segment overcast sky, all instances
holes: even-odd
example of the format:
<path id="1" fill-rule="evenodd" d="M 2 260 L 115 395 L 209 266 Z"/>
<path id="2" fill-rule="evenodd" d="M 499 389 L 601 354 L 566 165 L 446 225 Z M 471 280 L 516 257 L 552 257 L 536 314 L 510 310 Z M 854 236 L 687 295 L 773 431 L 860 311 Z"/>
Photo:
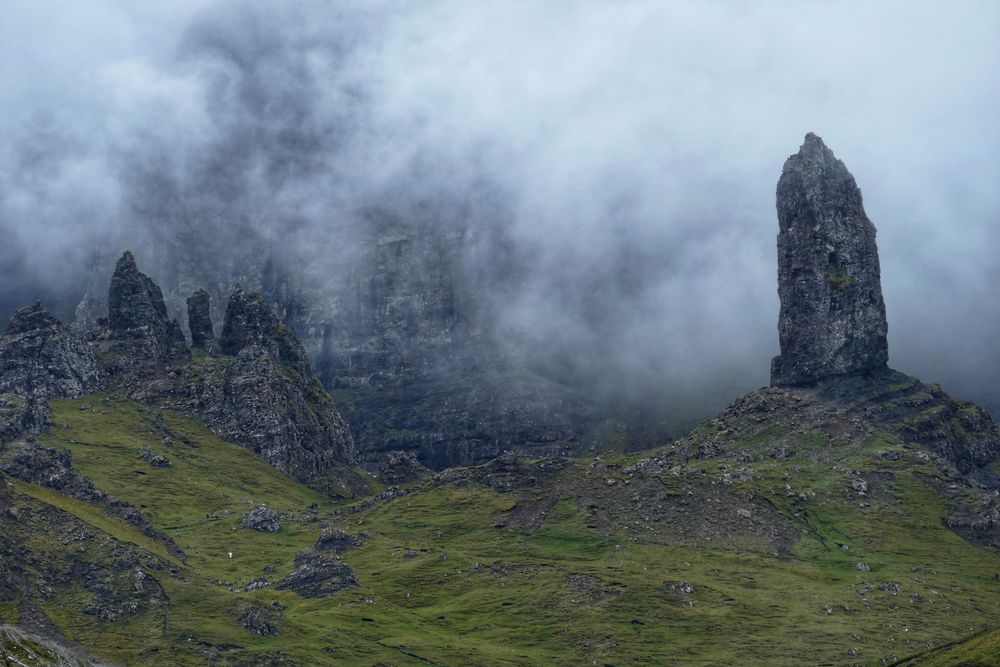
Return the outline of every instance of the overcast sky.
<path id="1" fill-rule="evenodd" d="M 321 240 L 331 212 L 368 204 L 382 192 L 448 193 L 458 199 L 485 188 L 494 195 L 476 200 L 471 210 L 501 223 L 520 256 L 531 259 L 521 282 L 496 308 L 500 328 L 597 364 L 637 384 L 729 398 L 767 382 L 770 357 L 778 353 L 774 189 L 783 162 L 809 130 L 819 134 L 855 175 L 878 233 L 893 367 L 1000 408 L 1000 297 L 1000 123 L 1000 2 L 619 1 L 259 2 L 2 0 L 0 94 L 0 259 L 20 294 L 38 283 L 72 293 L 89 250 L 106 231 L 135 225 L 128 171 L 152 157 L 179 178 L 251 109 L 272 134 L 292 123 L 318 128 L 304 177 L 266 182 L 267 207 L 288 207 Z M 242 87 L 235 102 L 227 82 L 253 68 L 255 88 Z"/>

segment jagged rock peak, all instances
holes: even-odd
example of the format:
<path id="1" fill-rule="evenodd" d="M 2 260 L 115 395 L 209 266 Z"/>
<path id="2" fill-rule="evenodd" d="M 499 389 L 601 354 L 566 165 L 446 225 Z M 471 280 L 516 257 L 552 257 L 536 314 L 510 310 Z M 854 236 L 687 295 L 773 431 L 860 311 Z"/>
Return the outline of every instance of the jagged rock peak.
<path id="1" fill-rule="evenodd" d="M 34 304 L 20 309 L 13 314 L 6 328 L 5 335 L 14 335 L 43 329 L 58 328 L 62 323 L 53 316 L 38 301 Z"/>
<path id="2" fill-rule="evenodd" d="M 215 339 L 213 325 L 211 318 L 210 298 L 209 293 L 202 289 L 197 289 L 186 301 L 188 317 L 188 324 L 193 346 L 197 348 L 208 349 L 215 347 Z"/>
<path id="3" fill-rule="evenodd" d="M 121 331 L 146 326 L 155 321 L 169 319 L 160 288 L 147 276 L 138 269 L 134 256 L 131 251 L 126 250 L 116 264 L 109 288 L 109 326 L 114 331 Z"/>
<path id="4" fill-rule="evenodd" d="M 12 317 L 0 341 L 0 391 L 41 399 L 53 397 L 73 397 L 94 389 L 98 381 L 95 359 L 86 342 L 46 310 L 39 302 L 31 306 L 18 310 Z"/>
<path id="5" fill-rule="evenodd" d="M 259 292 L 247 293 L 238 282 L 230 292 L 220 343 L 220 347 L 224 353 L 233 355 L 237 354 L 243 349 L 252 345 L 266 345 L 274 336 L 280 323 Z"/>
<path id="6" fill-rule="evenodd" d="M 864 212 L 861 193 L 849 171 L 816 134 L 808 133 L 798 153 L 787 158 L 777 187 L 778 241 L 778 288 L 781 305 L 779 324 L 780 355 L 772 361 L 771 385 L 809 385 L 827 377 L 885 369 L 888 361 L 887 324 L 881 286 L 875 227 Z"/>
<path id="7" fill-rule="evenodd" d="M 109 312 L 108 322 L 112 340 L 116 343 L 113 347 L 114 351 L 129 357 L 131 361 L 144 365 L 186 360 L 189 354 L 183 334 L 177 322 L 169 318 L 160 288 L 147 276 L 138 269 L 133 254 L 127 249 L 118 261 L 110 283 L 108 296 Z"/>
<path id="8" fill-rule="evenodd" d="M 219 349 L 228 358 L 213 355 L 203 363 L 189 365 L 177 375 L 175 382 L 157 388 L 162 400 L 181 409 L 192 405 L 200 418 L 225 439 L 244 445 L 280 470 L 315 488 L 339 494 L 349 493 L 348 482 L 354 484 L 354 478 L 348 467 L 357 461 L 357 453 L 348 427 L 311 369 L 302 346 L 292 330 L 281 323 L 259 294 L 247 293 L 237 284 L 230 293 Z"/>

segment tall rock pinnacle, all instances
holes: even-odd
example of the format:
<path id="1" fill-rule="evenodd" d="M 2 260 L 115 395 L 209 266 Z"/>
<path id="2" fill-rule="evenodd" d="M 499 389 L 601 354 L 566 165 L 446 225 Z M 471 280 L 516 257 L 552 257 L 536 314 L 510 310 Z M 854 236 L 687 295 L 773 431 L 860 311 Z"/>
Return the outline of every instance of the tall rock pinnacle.
<path id="1" fill-rule="evenodd" d="M 126 354 L 134 361 L 142 365 L 154 365 L 187 360 L 189 354 L 183 334 L 177 322 L 169 318 L 160 288 L 137 268 L 133 254 L 126 250 L 116 265 L 109 289 L 109 325 L 114 351 Z"/>
<path id="2" fill-rule="evenodd" d="M 778 239 L 778 288 L 781 305 L 779 324 L 780 355 L 772 360 L 771 385 L 808 385 L 827 377 L 886 368 L 888 357 L 887 324 L 881 286 L 875 227 L 865 214 L 861 193 L 846 167 L 816 134 L 808 133 L 798 153 L 787 158 L 777 187 Z"/>

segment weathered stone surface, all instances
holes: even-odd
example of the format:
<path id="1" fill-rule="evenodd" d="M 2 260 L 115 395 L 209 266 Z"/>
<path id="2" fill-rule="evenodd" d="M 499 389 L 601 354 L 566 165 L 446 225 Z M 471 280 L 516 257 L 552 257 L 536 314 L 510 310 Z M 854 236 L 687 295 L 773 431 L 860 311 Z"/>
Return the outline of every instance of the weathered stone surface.
<path id="1" fill-rule="evenodd" d="M 295 559 L 296 569 L 285 578 L 276 583 L 275 588 L 279 590 L 292 590 L 302 597 L 311 598 L 326 596 L 356 586 L 357 582 L 350 566 L 333 553 L 307 548 L 298 554 Z"/>
<path id="2" fill-rule="evenodd" d="M 781 355 L 772 361 L 772 385 L 808 385 L 827 377 L 886 368 L 888 357 L 885 308 L 881 288 L 875 228 L 865 213 L 861 193 L 848 169 L 816 135 L 809 133 L 798 153 L 787 159 L 777 187 L 778 237 L 778 277 L 781 306 L 779 329 Z"/>
<path id="3" fill-rule="evenodd" d="M 361 537 L 356 535 L 351 535 L 340 529 L 333 529 L 323 531 L 314 548 L 317 551 L 331 551 L 335 553 L 341 553 L 352 548 L 359 546 L 362 542 Z"/>
<path id="4" fill-rule="evenodd" d="M 238 284 L 230 291 L 224 324 L 219 346 L 225 354 L 236 355 L 242 350 L 252 346 L 269 346 L 276 338 L 281 326 L 277 318 L 259 293 L 248 293 Z M 292 360 L 298 363 L 304 358 L 304 353 L 289 350 Z"/>
<path id="5" fill-rule="evenodd" d="M 138 452 L 138 456 L 152 467 L 163 468 L 167 468 L 171 466 L 169 459 L 165 456 L 161 454 L 158 454 L 146 447 L 141 447 Z"/>
<path id="6" fill-rule="evenodd" d="M 49 416 L 50 410 L 47 402 L 43 399 L 29 398 L 15 394 L 0 394 L 0 443 L 15 439 L 25 434 L 37 434 L 50 424 Z"/>
<path id="7" fill-rule="evenodd" d="M 191 336 L 193 347 L 200 348 L 213 353 L 217 348 L 211 316 L 210 296 L 204 289 L 198 289 L 186 300 L 188 319 L 188 325 Z"/>
<path id="8" fill-rule="evenodd" d="M 246 514 L 242 522 L 244 526 L 258 531 L 271 533 L 276 532 L 280 529 L 280 516 L 278 512 L 264 505 L 259 505 Z"/>
<path id="9" fill-rule="evenodd" d="M 131 229 L 128 241 L 157 265 L 169 309 L 179 308 L 194 287 L 205 286 L 215 303 L 224 304 L 228 294 L 219 287 L 241 282 L 248 292 L 260 290 L 280 320 L 297 332 L 317 376 L 335 398 L 356 439 L 365 467 L 375 468 L 390 451 L 406 450 L 432 469 L 481 463 L 507 450 L 542 456 L 584 454 L 592 444 L 591 437 L 604 417 L 587 386 L 568 386 L 518 357 L 499 364 L 503 352 L 484 312 L 497 288 L 492 276 L 478 287 L 462 267 L 496 271 L 496 263 L 472 256 L 476 247 L 474 230 L 444 226 L 441 218 L 414 211 L 414 217 L 374 216 L 359 240 L 310 250 L 307 257 L 289 257 L 290 244 L 269 243 L 238 233 L 239 243 L 200 238 L 198 243 L 162 243 Z M 102 311 L 104 278 L 115 258 L 106 256 L 95 265 L 95 276 L 77 315 L 79 321 L 90 321 Z M 223 311 L 216 307 L 213 316 L 220 342 Z M 203 243 L 217 244 L 209 251 Z"/>
<path id="10" fill-rule="evenodd" d="M 138 269 L 134 257 L 130 251 L 126 251 L 117 262 L 108 293 L 108 320 L 111 351 L 125 357 L 133 365 L 153 366 L 186 361 L 190 356 L 183 334 L 178 323 L 168 317 L 161 290 L 152 280 Z"/>
<path id="11" fill-rule="evenodd" d="M 280 323 L 258 294 L 247 294 L 237 285 L 230 296 L 221 343 L 223 355 L 195 360 L 174 377 L 167 377 L 143 387 L 149 398 L 155 398 L 172 407 L 197 416 L 222 437 L 245 446 L 285 473 L 317 489 L 348 496 L 354 492 L 344 482 L 353 474 L 348 470 L 358 459 L 350 431 L 316 377 L 294 332 Z"/>
<path id="12" fill-rule="evenodd" d="M 378 477 L 383 484 L 396 485 L 420 481 L 430 478 L 433 473 L 425 466 L 421 465 L 413 455 L 407 452 L 394 451 L 388 454 L 385 460 L 378 468 Z"/>
<path id="13" fill-rule="evenodd" d="M 257 604 L 248 605 L 239 612 L 238 618 L 241 624 L 247 631 L 259 636 L 277 636 L 279 632 L 277 623 L 281 615 L 282 606 L 276 600 L 270 607 Z"/>
<path id="14" fill-rule="evenodd" d="M 11 393 L 33 398 L 74 397 L 93 390 L 97 386 L 98 376 L 94 357 L 86 342 L 37 304 L 16 311 L 0 341 L 0 393 Z"/>

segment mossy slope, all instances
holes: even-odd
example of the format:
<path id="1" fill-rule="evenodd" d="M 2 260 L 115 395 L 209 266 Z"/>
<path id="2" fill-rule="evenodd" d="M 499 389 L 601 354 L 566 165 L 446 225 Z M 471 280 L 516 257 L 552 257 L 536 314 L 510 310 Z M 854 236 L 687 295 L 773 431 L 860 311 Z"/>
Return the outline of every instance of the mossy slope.
<path id="1" fill-rule="evenodd" d="M 158 543 L 51 490 L 19 484 L 11 492 L 19 505 L 44 504 L 116 542 L 149 552 L 165 564 L 159 579 L 167 600 L 111 622 L 82 612 L 89 593 L 78 586 L 59 587 L 36 601 L 69 639 L 106 658 L 126 664 L 476 665 L 731 665 L 874 664 L 906 658 L 1000 624 L 1000 551 L 965 541 L 945 526 L 950 504 L 936 486 L 956 483 L 939 463 L 898 436 L 837 419 L 795 421 L 777 413 L 759 421 L 709 423 L 687 439 L 652 454 L 563 462 L 498 461 L 473 469 L 448 471 L 434 480 L 351 504 L 334 501 L 284 476 L 245 449 L 220 440 L 191 418 L 102 395 L 55 402 L 46 445 L 70 449 L 76 467 L 100 487 L 142 509 L 158 529 L 173 537 L 186 556 L 186 563 L 173 562 Z M 295 568 L 294 557 L 332 527 L 362 536 L 360 545 L 343 553 L 360 585 L 331 596 L 311 599 L 270 586 L 246 592 L 247 584 L 262 577 L 272 584 Z M 248 604 L 279 610 L 276 636 L 254 636 L 238 620 Z M 282 514 L 278 533 L 262 533 L 240 526 L 243 513 L 262 501 Z M 987 633 L 966 646 L 985 665 L 996 647 Z M 170 458 L 170 468 L 154 468 L 137 456 L 141 446 Z M 18 623 L 18 601 L 0 603 L 0 621 Z"/>

